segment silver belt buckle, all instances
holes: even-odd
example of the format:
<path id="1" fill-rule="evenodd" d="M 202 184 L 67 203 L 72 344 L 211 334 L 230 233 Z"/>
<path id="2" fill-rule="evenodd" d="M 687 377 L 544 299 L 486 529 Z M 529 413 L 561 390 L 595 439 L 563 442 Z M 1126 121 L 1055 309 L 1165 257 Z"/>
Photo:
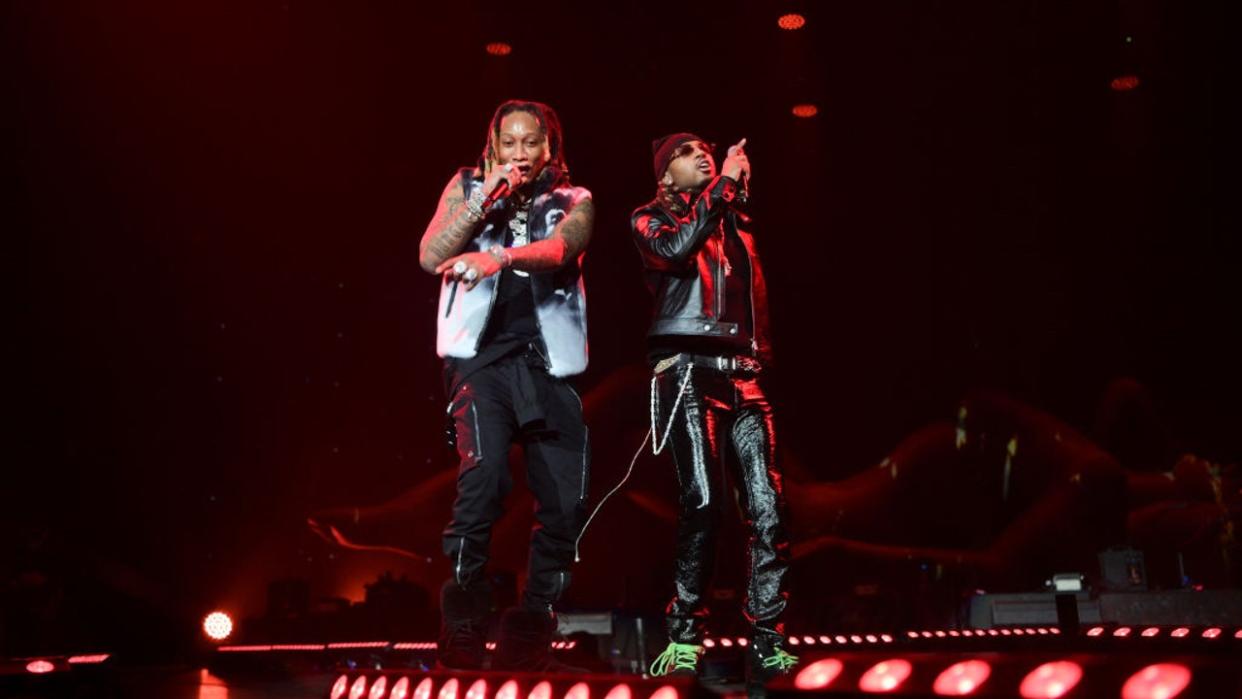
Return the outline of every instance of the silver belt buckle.
<path id="1" fill-rule="evenodd" d="M 716 357 L 717 369 L 722 372 L 730 373 L 736 369 L 736 360 L 732 357 L 720 357 Z"/>

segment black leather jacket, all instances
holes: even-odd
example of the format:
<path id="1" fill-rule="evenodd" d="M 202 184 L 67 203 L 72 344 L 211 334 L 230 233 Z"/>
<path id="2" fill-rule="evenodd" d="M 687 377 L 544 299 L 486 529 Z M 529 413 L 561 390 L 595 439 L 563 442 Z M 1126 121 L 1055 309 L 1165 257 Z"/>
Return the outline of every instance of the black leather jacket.
<path id="1" fill-rule="evenodd" d="M 718 176 L 692 201 L 687 200 L 688 210 L 684 216 L 678 216 L 656 200 L 635 210 L 631 218 L 631 229 L 645 267 L 648 287 L 655 296 L 654 315 L 649 335 L 682 335 L 728 339 L 742 331 L 737 324 L 718 321 L 724 300 L 725 271 L 723 263 L 725 233 L 736 233 L 748 253 L 750 269 L 750 299 L 753 333 L 751 346 L 754 356 L 766 365 L 771 363 L 771 347 L 768 330 L 767 296 L 762 269 L 749 228 L 750 218 L 732 206 L 738 191 L 738 183 L 729 177 Z"/>

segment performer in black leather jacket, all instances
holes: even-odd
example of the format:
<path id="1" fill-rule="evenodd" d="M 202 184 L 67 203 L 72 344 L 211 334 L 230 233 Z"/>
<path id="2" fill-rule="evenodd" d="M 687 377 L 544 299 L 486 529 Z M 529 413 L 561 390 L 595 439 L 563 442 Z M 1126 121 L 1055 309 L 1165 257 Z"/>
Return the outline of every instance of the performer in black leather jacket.
<path id="1" fill-rule="evenodd" d="M 671 446 L 680 487 L 675 594 L 666 611 L 670 644 L 652 667 L 652 674 L 697 673 L 707 613 L 705 594 L 713 568 L 718 517 L 729 496 L 726 486 L 726 462 L 749 530 L 748 547 L 749 571 L 745 613 L 754 630 L 748 650 L 749 681 L 757 685 L 793 667 L 797 659 L 786 651 L 782 618 L 787 599 L 784 582 L 790 549 L 782 523 L 784 504 L 771 407 L 761 386 L 761 375 L 772 365 L 763 270 L 754 246 L 749 217 L 737 208 L 751 173 L 744 140 L 730 148 L 719 175 L 708 144 L 694 134 L 678 132 L 653 142 L 654 172 L 658 185 L 656 199 L 632 213 L 631 228 L 656 302 L 647 345 L 653 370 L 652 409 L 654 451 Z"/>

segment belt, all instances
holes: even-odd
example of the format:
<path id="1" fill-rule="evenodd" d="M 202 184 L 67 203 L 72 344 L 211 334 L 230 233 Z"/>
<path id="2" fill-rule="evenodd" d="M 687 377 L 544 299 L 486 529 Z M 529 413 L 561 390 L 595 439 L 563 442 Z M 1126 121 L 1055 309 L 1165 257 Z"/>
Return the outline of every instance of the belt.
<path id="1" fill-rule="evenodd" d="M 669 369 L 688 365 L 717 371 L 727 374 L 759 374 L 762 370 L 762 365 L 757 359 L 745 356 L 709 356 L 681 353 L 667 358 L 657 363 L 654 368 L 654 373 L 659 374 Z"/>

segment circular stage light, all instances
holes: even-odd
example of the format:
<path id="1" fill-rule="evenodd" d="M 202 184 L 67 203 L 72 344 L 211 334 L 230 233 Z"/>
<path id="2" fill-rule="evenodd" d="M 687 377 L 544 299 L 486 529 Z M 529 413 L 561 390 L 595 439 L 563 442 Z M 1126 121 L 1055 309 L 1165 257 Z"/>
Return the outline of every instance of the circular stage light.
<path id="1" fill-rule="evenodd" d="M 794 682 L 795 687 L 800 690 L 817 690 L 826 688 L 839 676 L 844 667 L 842 662 L 834 658 L 829 658 L 816 661 L 800 670 L 796 676 Z"/>
<path id="2" fill-rule="evenodd" d="M 1024 699 L 1058 699 L 1073 690 L 1081 680 L 1083 673 L 1082 667 L 1073 661 L 1055 661 L 1043 664 L 1027 674 L 1019 688 L 1020 696 Z"/>
<path id="3" fill-rule="evenodd" d="M 934 682 L 933 691 L 939 696 L 966 696 L 972 694 L 987 680 L 991 673 L 991 667 L 987 662 L 980 660 L 968 660 L 954 664 L 942 672 Z"/>
<path id="4" fill-rule="evenodd" d="M 203 629 L 206 635 L 213 640 L 218 641 L 222 641 L 230 637 L 234 629 L 234 625 L 231 618 L 227 613 L 220 611 L 214 611 L 205 617 L 203 623 Z"/>

